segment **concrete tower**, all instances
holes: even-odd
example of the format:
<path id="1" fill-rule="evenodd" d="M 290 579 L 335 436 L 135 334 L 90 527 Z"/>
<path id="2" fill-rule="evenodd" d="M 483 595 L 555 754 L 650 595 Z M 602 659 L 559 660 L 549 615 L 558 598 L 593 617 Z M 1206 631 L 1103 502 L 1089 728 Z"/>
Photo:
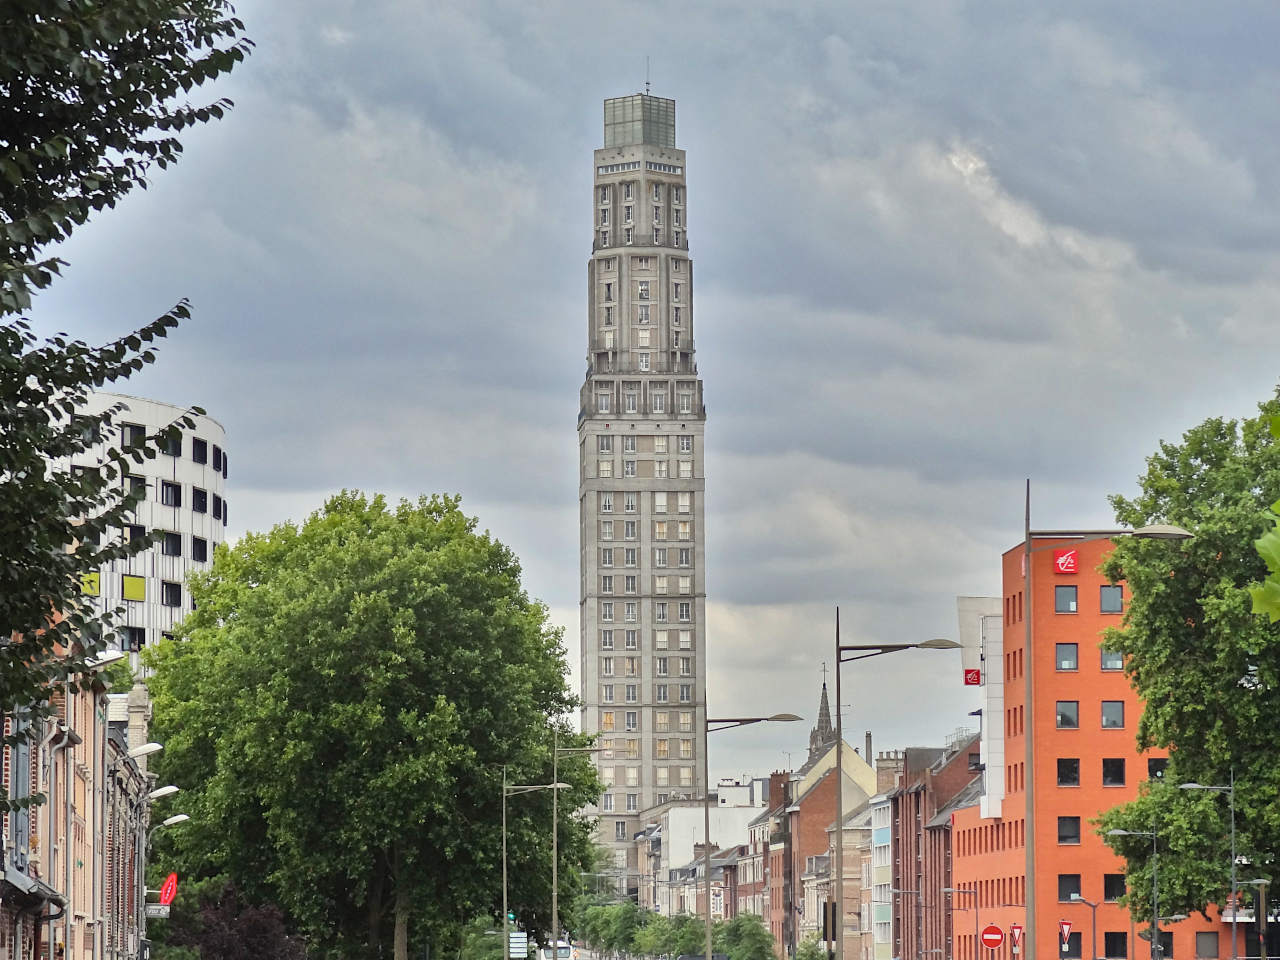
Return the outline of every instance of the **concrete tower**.
<path id="1" fill-rule="evenodd" d="M 604 101 L 604 148 L 596 150 L 592 200 L 593 252 L 588 264 L 587 369 L 578 418 L 580 465 L 581 615 L 583 731 L 597 733 L 610 752 L 597 755 L 606 791 L 600 804 L 601 841 L 613 847 L 618 870 L 636 869 L 628 859 L 631 838 L 641 827 L 639 812 L 671 798 L 703 796 L 702 751 L 705 716 L 704 411 L 694 352 L 694 319 L 684 151 L 675 147 L 675 101 L 639 94 Z"/>

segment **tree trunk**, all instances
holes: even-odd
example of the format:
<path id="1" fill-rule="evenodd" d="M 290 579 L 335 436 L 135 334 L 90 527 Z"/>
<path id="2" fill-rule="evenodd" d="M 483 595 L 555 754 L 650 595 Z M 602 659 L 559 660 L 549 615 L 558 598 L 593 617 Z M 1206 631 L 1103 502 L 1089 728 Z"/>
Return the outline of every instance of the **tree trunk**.
<path id="1" fill-rule="evenodd" d="M 381 955 L 381 928 L 383 908 L 383 890 L 385 875 L 380 856 L 374 866 L 368 892 L 367 910 L 369 931 L 368 940 L 371 960 L 377 960 Z"/>
<path id="2" fill-rule="evenodd" d="M 408 943 L 409 913 L 411 901 L 409 883 L 404 871 L 402 854 L 398 845 L 393 852 L 394 912 L 394 929 L 393 960 L 409 960 Z"/>

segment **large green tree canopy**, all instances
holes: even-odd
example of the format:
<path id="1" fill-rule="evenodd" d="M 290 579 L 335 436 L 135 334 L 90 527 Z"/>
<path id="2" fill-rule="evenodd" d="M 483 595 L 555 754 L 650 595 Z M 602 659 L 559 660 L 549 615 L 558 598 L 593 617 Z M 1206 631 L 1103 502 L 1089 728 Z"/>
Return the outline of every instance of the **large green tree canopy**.
<path id="1" fill-rule="evenodd" d="M 1187 431 L 1179 443 L 1163 443 L 1150 458 L 1137 497 L 1112 497 L 1118 521 L 1132 527 L 1158 522 L 1177 524 L 1194 533 L 1194 539 L 1174 544 L 1121 538 L 1102 568 L 1114 580 L 1125 579 L 1131 595 L 1123 627 L 1109 632 L 1105 645 L 1126 651 L 1129 676 L 1146 703 L 1138 730 L 1139 747 L 1167 747 L 1171 760 L 1162 780 L 1151 782 L 1136 801 L 1103 815 L 1100 830 L 1119 829 L 1157 833 L 1161 913 L 1188 912 L 1225 901 L 1229 886 L 1228 801 L 1221 792 L 1181 789 L 1183 782 L 1226 787 L 1234 773 L 1238 851 L 1249 860 L 1250 879 L 1269 876 L 1274 851 L 1280 848 L 1280 765 L 1275 762 L 1276 735 L 1280 728 L 1280 627 L 1252 613 L 1251 591 L 1268 571 L 1254 544 L 1270 528 L 1265 509 L 1280 495 L 1280 445 L 1269 430 L 1270 418 L 1280 412 L 1280 400 L 1261 403 L 1259 417 L 1241 421 L 1213 418 Z M 1129 860 L 1129 898 L 1140 916 L 1150 912 L 1151 840 L 1141 837 L 1113 837 L 1108 840 Z"/>
<path id="2" fill-rule="evenodd" d="M 173 856 L 187 873 L 227 875 L 253 898 L 275 900 L 332 955 L 376 956 L 385 925 L 394 929 L 396 954 L 430 937 L 438 946 L 479 913 L 496 914 L 501 900 L 501 807 L 504 764 L 510 783 L 545 784 L 551 780 L 553 728 L 561 746 L 581 745 L 561 718 L 571 707 L 561 633 L 522 588 L 517 558 L 460 511 L 457 498 L 437 497 L 389 506 L 382 498 L 343 492 L 298 526 L 289 523 L 218 549 L 211 571 L 191 583 L 196 608 L 175 639 L 151 650 L 155 735 L 167 744 L 156 770 L 184 788 L 193 823 L 173 834 Z M 522 923 L 537 934 L 550 928 L 551 792 L 514 795 L 507 801 L 511 903 Z M 580 872 L 591 863 L 590 825 L 569 814 L 598 798 L 599 785 L 586 754 L 563 754 L 558 778 L 572 786 L 560 798 L 561 895 L 566 906 Z"/>

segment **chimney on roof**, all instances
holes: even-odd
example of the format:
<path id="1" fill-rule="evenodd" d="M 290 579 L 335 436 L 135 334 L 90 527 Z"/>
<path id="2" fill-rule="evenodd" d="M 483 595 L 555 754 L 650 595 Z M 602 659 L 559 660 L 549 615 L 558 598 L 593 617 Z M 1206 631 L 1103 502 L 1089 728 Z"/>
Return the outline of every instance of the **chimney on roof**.
<path id="1" fill-rule="evenodd" d="M 870 730 L 865 731 L 865 757 L 869 763 L 871 762 L 873 757 L 872 748 L 872 734 Z"/>

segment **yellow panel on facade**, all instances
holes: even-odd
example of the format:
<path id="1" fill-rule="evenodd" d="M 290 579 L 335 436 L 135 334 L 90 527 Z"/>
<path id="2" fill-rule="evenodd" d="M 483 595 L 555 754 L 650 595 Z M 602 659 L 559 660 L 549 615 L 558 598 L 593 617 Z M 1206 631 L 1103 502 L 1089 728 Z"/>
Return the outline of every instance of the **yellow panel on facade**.
<path id="1" fill-rule="evenodd" d="M 90 572 L 82 575 L 82 594 L 90 596 L 100 596 L 100 572 Z"/>
<path id="2" fill-rule="evenodd" d="M 122 587 L 124 599 L 130 601 L 146 601 L 146 581 L 144 576 L 122 575 Z"/>

